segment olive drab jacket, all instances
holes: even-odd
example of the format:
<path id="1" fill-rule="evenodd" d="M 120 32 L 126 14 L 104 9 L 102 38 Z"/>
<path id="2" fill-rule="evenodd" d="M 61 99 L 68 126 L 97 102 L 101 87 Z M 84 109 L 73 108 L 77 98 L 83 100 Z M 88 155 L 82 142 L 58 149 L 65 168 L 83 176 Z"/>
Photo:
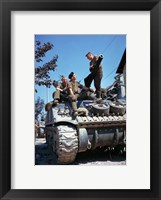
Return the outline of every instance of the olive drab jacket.
<path id="1" fill-rule="evenodd" d="M 99 57 L 95 55 L 91 61 L 90 62 L 90 72 L 93 72 L 95 68 L 95 66 Z M 102 70 L 102 66 L 100 63 L 98 70 L 96 70 L 96 74 L 100 75 L 101 77 L 103 73 Z"/>
<path id="2" fill-rule="evenodd" d="M 64 95 L 65 96 L 69 95 L 68 94 L 68 87 L 69 89 L 68 84 L 64 85 L 61 83 L 59 83 L 57 87 L 56 92 L 54 94 L 54 99 L 60 99 L 60 94 Z"/>
<path id="3" fill-rule="evenodd" d="M 81 90 L 83 88 L 83 84 L 82 86 L 79 82 L 76 81 L 74 84 L 72 81 L 69 81 L 68 88 L 71 88 L 74 94 L 77 94 L 80 87 Z"/>

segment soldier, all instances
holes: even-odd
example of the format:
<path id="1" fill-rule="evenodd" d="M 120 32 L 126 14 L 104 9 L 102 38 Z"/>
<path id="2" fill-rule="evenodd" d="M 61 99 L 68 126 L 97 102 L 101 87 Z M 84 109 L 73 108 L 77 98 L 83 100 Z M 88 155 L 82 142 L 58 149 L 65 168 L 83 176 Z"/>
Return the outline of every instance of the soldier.
<path id="1" fill-rule="evenodd" d="M 56 89 L 57 90 L 53 93 L 53 97 L 54 101 L 52 101 L 46 104 L 45 106 L 45 110 L 47 111 L 54 105 L 58 105 L 56 104 L 62 101 L 67 101 L 68 99 L 68 94 L 69 96 L 68 90 L 69 92 L 68 87 L 68 81 L 66 77 L 65 76 L 61 76 L 61 83 L 58 83 L 58 82 L 54 80 L 53 83 L 53 84 Z"/>
<path id="2" fill-rule="evenodd" d="M 64 100 L 67 100 L 68 98 L 68 81 L 66 77 L 65 76 L 61 76 L 61 83 L 58 83 L 56 86 L 55 84 L 56 90 L 53 94 L 54 102 L 55 104 Z"/>
<path id="3" fill-rule="evenodd" d="M 83 100 L 87 99 L 92 100 L 99 100 L 95 97 L 94 93 L 91 92 L 87 87 L 82 85 L 78 82 L 76 80 L 76 74 L 75 76 L 74 72 L 71 72 L 68 77 L 70 79 L 68 87 L 69 87 L 69 101 L 71 102 L 71 106 L 72 106 L 74 112 L 76 113 L 78 110 L 76 102 L 78 98 L 78 100 Z M 80 92 L 78 92 L 79 87 L 82 91 Z"/>
<path id="4" fill-rule="evenodd" d="M 86 55 L 87 59 L 90 60 L 90 67 L 89 69 L 91 73 L 84 79 L 84 82 L 86 87 L 90 87 L 93 80 L 94 80 L 94 85 L 96 89 L 95 93 L 97 98 L 101 98 L 101 81 L 103 76 L 102 65 L 100 64 L 103 58 L 102 54 L 101 56 L 98 56 L 94 55 L 90 52 L 89 51 Z"/>

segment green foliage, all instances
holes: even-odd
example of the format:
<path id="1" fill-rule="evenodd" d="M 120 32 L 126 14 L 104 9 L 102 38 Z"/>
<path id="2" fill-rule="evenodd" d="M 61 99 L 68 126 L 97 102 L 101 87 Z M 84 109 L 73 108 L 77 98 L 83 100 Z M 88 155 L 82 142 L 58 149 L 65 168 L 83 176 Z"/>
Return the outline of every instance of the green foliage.
<path id="1" fill-rule="evenodd" d="M 52 81 L 50 76 L 50 72 L 55 70 L 55 69 L 57 66 L 56 62 L 57 64 L 58 55 L 54 55 L 52 59 L 48 62 L 42 65 L 43 66 L 36 67 L 35 65 L 35 84 L 40 86 L 45 85 L 43 86 L 50 87 L 52 85 Z M 35 62 L 38 63 L 44 62 L 43 61 L 43 59 L 48 51 L 52 50 L 54 46 L 50 42 L 44 43 L 42 46 L 40 41 L 36 41 L 35 44 Z"/>
<path id="2" fill-rule="evenodd" d="M 39 117 L 41 116 L 42 118 L 44 114 L 42 111 L 44 107 L 44 100 L 39 97 L 37 97 L 37 99 L 35 101 L 35 120 L 39 121 Z"/>

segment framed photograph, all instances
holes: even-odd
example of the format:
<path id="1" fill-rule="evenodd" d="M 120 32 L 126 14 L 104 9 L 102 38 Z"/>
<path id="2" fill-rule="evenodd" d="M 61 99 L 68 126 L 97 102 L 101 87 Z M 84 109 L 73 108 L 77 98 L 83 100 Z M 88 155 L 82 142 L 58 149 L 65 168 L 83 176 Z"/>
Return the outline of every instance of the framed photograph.
<path id="1" fill-rule="evenodd" d="M 35 127 L 35 165 L 82 165 L 125 165 L 126 163 L 126 34 L 67 34 L 63 34 L 39 35 L 35 35 Z M 108 159 L 103 162 L 103 155 Z M 52 54 L 57 51 L 57 56 Z M 91 157 L 93 152 L 93 158 L 90 162 Z M 82 162 L 80 159 L 84 156 Z M 87 157 L 85 160 L 85 154 Z"/>
<path id="2" fill-rule="evenodd" d="M 1 32 L 0 37 L 1 44 L 0 53 L 1 69 L 0 74 L 1 86 L 0 104 L 1 112 L 0 125 L 1 129 L 0 138 L 1 143 L 0 154 L 0 199 L 64 199 L 68 198 L 79 199 L 141 199 L 160 199 L 160 164 L 161 158 L 160 147 L 160 78 L 160 35 L 161 5 L 160 1 L 121 1 L 117 2 L 91 0 L 75 2 L 71 1 L 39 0 L 30 1 L 11 0 L 0 2 L 0 28 Z"/>

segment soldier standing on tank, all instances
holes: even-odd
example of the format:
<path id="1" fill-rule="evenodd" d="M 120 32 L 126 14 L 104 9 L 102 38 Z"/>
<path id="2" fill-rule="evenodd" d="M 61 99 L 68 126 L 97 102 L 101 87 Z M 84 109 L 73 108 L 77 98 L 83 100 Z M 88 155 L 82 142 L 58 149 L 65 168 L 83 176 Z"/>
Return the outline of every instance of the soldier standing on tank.
<path id="1" fill-rule="evenodd" d="M 76 74 L 75 76 L 74 72 L 71 72 L 68 77 L 70 80 L 68 85 L 69 91 L 69 100 L 71 104 L 72 108 L 74 112 L 77 112 L 78 108 L 77 110 L 77 105 L 76 101 L 79 100 L 84 100 L 86 99 L 91 100 L 100 101 L 100 99 L 97 99 L 94 94 L 90 89 L 85 86 L 81 85 L 80 83 L 76 81 Z M 78 91 L 80 87 L 81 91 L 81 92 Z"/>
<path id="2" fill-rule="evenodd" d="M 64 100 L 67 100 L 68 98 L 68 81 L 66 77 L 65 76 L 61 76 L 61 82 L 57 84 L 59 85 L 56 86 L 56 90 L 53 94 L 54 102 L 56 104 Z"/>
<path id="3" fill-rule="evenodd" d="M 97 98 L 101 98 L 101 82 L 103 75 L 102 66 L 100 63 L 97 67 L 97 62 L 99 58 L 99 56 L 95 55 L 94 55 L 90 52 L 89 51 L 86 55 L 87 59 L 90 60 L 90 65 L 89 69 L 91 73 L 84 79 L 85 86 L 89 88 L 90 88 L 92 82 L 94 79 L 94 85 L 96 89 L 95 93 Z"/>

